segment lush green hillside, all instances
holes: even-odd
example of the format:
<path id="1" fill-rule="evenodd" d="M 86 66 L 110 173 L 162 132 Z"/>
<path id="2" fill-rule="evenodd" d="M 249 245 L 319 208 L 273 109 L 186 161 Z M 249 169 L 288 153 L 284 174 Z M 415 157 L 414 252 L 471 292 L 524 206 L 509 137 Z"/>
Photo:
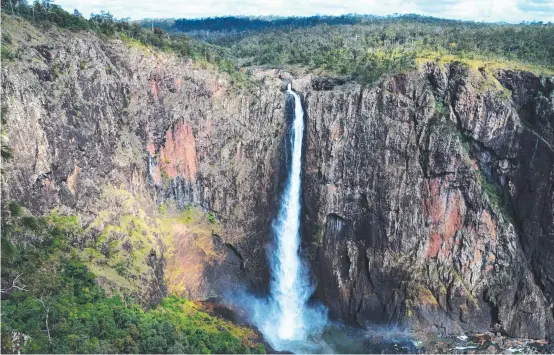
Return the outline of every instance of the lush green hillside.
<path id="1" fill-rule="evenodd" d="M 392 17 L 364 16 L 352 15 L 337 17 L 279 18 L 271 19 L 229 17 L 198 19 L 157 20 L 158 24 L 170 31 L 182 31 L 195 38 L 229 48 L 232 56 L 243 66 L 260 65 L 271 67 L 285 67 L 289 65 L 301 65 L 313 70 L 322 69 L 332 74 L 349 76 L 364 82 L 372 82 L 385 73 L 393 73 L 412 68 L 420 59 L 429 60 L 444 59 L 466 61 L 477 61 L 477 65 L 496 64 L 503 66 L 520 66 L 525 69 L 550 73 L 554 65 L 554 24 L 540 22 L 524 24 L 481 23 L 440 19 L 415 15 Z"/>
<path id="2" fill-rule="evenodd" d="M 76 30 L 95 31 L 105 36 L 122 38 L 127 41 L 134 41 L 212 64 L 231 75 L 234 82 L 240 84 L 247 80 L 244 69 L 253 66 L 263 66 L 277 68 L 303 67 L 308 70 L 324 72 L 328 75 L 339 75 L 368 84 L 374 82 L 384 74 L 400 72 L 414 68 L 419 61 L 436 60 L 463 61 L 476 66 L 493 66 L 515 67 L 540 73 L 553 74 L 554 67 L 554 24 L 538 22 L 522 24 L 480 23 L 440 19 L 415 15 L 385 17 L 352 15 L 336 17 L 328 16 L 273 18 L 226 17 L 201 19 L 186 19 L 146 20 L 132 23 L 126 20 L 119 20 L 105 12 L 91 16 L 88 21 L 78 13 L 70 14 L 55 5 L 44 6 L 37 3 L 31 7 L 21 3 L 15 10 L 5 1 L 2 5 L 7 13 L 11 12 L 43 25 L 56 25 Z M 16 56 L 3 46 L 2 56 L 8 58 Z"/>
<path id="3" fill-rule="evenodd" d="M 227 353 L 264 352 L 264 348 L 257 333 L 248 328 L 238 326 L 208 314 L 193 302 L 173 297 L 163 299 L 160 305 L 145 311 L 130 298 L 117 294 L 107 296 L 105 290 L 97 285 L 94 274 L 90 272 L 80 259 L 78 249 L 73 246 L 83 232 L 76 217 L 65 217 L 54 213 L 42 218 L 34 217 L 16 204 L 3 207 L 2 222 L 2 353 L 10 353 L 20 351 L 26 353 Z"/>

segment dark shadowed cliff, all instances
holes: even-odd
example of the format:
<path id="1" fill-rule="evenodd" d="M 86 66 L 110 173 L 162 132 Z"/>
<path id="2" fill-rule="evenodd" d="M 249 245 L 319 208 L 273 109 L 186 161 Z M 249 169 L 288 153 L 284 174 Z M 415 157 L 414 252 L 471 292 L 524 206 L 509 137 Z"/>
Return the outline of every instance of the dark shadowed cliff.
<path id="1" fill-rule="evenodd" d="M 328 303 L 335 314 L 350 317 L 360 323 L 376 321 L 403 323 L 445 332 L 484 331 L 495 325 L 512 336 L 541 337 L 552 336 L 552 274 L 554 219 L 554 158 L 553 139 L 554 105 L 551 78 L 540 78 L 526 72 L 501 70 L 494 74 L 468 68 L 459 64 L 442 65 L 427 63 L 416 72 L 386 79 L 377 88 L 307 92 L 305 101 L 308 117 L 307 150 L 304 191 L 306 249 L 310 250 L 314 273 L 319 280 L 318 295 Z"/>

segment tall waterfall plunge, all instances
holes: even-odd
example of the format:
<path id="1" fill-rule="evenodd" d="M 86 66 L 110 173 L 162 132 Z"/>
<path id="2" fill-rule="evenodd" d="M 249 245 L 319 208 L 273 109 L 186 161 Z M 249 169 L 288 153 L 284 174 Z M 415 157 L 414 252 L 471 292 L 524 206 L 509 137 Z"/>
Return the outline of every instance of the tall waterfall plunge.
<path id="1" fill-rule="evenodd" d="M 405 348 L 407 353 L 416 351 L 410 336 L 394 329 L 384 328 L 365 329 L 348 327 L 339 322 L 328 320 L 326 307 L 308 302 L 313 290 L 308 271 L 300 256 L 301 203 L 302 149 L 304 126 L 304 114 L 300 98 L 288 84 L 286 93 L 294 97 L 294 117 L 289 131 L 287 148 L 291 150 L 287 160 L 288 174 L 280 202 L 279 213 L 273 225 L 274 244 L 269 256 L 271 273 L 270 294 L 268 298 L 258 298 L 248 293 L 238 291 L 231 296 L 234 303 L 247 310 L 251 321 L 263 333 L 264 337 L 275 351 L 290 351 L 294 353 L 378 353 L 396 351 Z M 369 336 L 380 340 L 370 346 L 366 345 Z"/>
<path id="2" fill-rule="evenodd" d="M 251 310 L 253 321 L 259 328 L 274 349 L 298 352 L 313 352 L 317 347 L 313 341 L 327 324 L 327 313 L 325 307 L 308 305 L 308 300 L 313 292 L 313 288 L 305 265 L 299 255 L 300 241 L 301 185 L 302 161 L 302 147 L 304 128 L 304 114 L 300 97 L 291 88 L 291 84 L 288 84 L 287 93 L 295 98 L 294 116 L 290 130 L 289 139 L 290 154 L 288 174 L 284 190 L 281 198 L 278 216 L 273 225 L 274 243 L 270 256 L 270 267 L 271 273 L 270 294 L 267 300 L 251 300 L 248 305 Z"/>
<path id="3" fill-rule="evenodd" d="M 239 291 L 231 293 L 232 303 L 236 303 L 247 310 L 253 324 L 257 326 L 273 349 L 280 351 L 289 351 L 300 353 L 330 352 L 328 345 L 321 341 L 321 335 L 328 321 L 326 308 L 320 305 L 307 304 L 313 290 L 308 271 L 300 256 L 301 185 L 302 165 L 302 146 L 304 130 L 304 114 L 300 97 L 293 91 L 289 83 L 286 92 L 294 97 L 294 117 L 287 136 L 290 152 L 287 156 L 288 172 L 284 190 L 281 197 L 278 215 L 273 224 L 274 239 L 269 258 L 271 277 L 269 297 L 258 298 L 250 294 Z"/>
<path id="4" fill-rule="evenodd" d="M 290 135 L 290 147 L 291 151 L 290 168 L 285 188 L 281 200 L 281 204 L 277 221 L 274 225 L 275 248 L 271 264 L 272 277 L 271 290 L 271 296 L 281 313 L 275 325 L 277 334 L 283 340 L 300 340 L 305 338 L 306 334 L 304 315 L 307 301 L 312 291 L 309 284 L 307 274 L 299 257 L 300 235 L 301 183 L 302 146 L 304 127 L 304 115 L 300 97 L 291 88 L 290 82 L 287 88 L 287 94 L 293 95 L 295 100 L 294 115 Z"/>

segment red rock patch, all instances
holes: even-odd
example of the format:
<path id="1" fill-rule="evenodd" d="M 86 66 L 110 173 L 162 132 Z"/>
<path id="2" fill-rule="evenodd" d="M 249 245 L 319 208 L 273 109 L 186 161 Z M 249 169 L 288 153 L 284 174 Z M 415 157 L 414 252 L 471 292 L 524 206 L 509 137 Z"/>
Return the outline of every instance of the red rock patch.
<path id="1" fill-rule="evenodd" d="M 159 95 L 159 87 L 158 83 L 154 80 L 150 80 L 150 86 L 152 95 L 157 99 Z"/>
<path id="2" fill-rule="evenodd" d="M 194 135 L 191 127 L 188 123 L 184 123 L 177 126 L 174 130 L 170 129 L 166 132 L 165 139 L 165 146 L 160 149 L 158 162 L 161 169 L 171 178 L 181 176 L 190 181 L 194 182 L 196 179 L 197 168 L 196 161 L 196 145 Z"/>
<path id="3" fill-rule="evenodd" d="M 81 168 L 77 166 L 76 161 L 74 164 L 74 169 L 72 173 L 67 179 L 67 186 L 73 195 L 75 195 L 76 189 L 76 185 L 78 176 L 81 171 Z"/>
<path id="4" fill-rule="evenodd" d="M 490 214 L 487 210 L 484 210 L 481 215 L 481 222 L 482 226 L 485 230 L 480 232 L 483 232 L 491 236 L 491 238 L 495 243 L 497 238 L 496 227 Z"/>
<path id="5" fill-rule="evenodd" d="M 340 123 L 336 122 L 333 126 L 331 133 L 331 139 L 334 141 L 338 141 L 343 135 L 342 128 Z"/>
<path id="6" fill-rule="evenodd" d="M 455 244 L 454 237 L 462 227 L 465 214 L 465 203 L 462 195 L 459 190 L 450 190 L 448 181 L 443 181 L 439 178 L 436 178 L 426 182 L 427 187 L 428 197 L 423 200 L 423 217 L 430 221 L 428 244 L 424 257 L 438 257 L 446 259 L 450 257 Z"/>

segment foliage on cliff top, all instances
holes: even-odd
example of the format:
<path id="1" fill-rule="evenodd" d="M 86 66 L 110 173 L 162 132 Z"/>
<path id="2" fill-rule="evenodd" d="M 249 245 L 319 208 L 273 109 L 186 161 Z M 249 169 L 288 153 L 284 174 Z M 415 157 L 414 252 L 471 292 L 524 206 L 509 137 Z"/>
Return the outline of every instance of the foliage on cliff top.
<path id="1" fill-rule="evenodd" d="M 451 56 L 451 60 L 494 60 L 498 62 L 519 62 L 530 66 L 554 70 L 554 24 L 511 25 L 503 24 L 477 24 L 468 22 L 446 21 L 425 21 L 425 18 L 398 17 L 354 25 L 329 26 L 323 25 L 307 28 L 280 30 L 248 36 L 230 45 L 231 50 L 237 57 L 244 58 L 244 65 L 259 65 L 280 66 L 288 64 L 300 64 L 315 68 L 323 68 L 335 73 L 352 76 L 363 79 L 363 75 L 369 71 L 383 72 L 404 70 L 410 68 L 417 58 L 422 58 L 433 52 L 433 57 Z"/>
<path id="2" fill-rule="evenodd" d="M 535 22 L 518 24 L 488 23 L 452 20 L 410 14 L 398 16 L 351 15 L 273 18 L 226 17 L 197 19 L 163 19 L 155 21 L 156 25 L 173 32 L 183 32 L 194 38 L 230 48 L 233 55 L 244 65 L 260 65 L 274 67 L 286 67 L 292 65 L 303 65 L 313 69 L 323 69 L 332 74 L 346 75 L 363 82 L 371 82 L 379 78 L 381 74 L 401 72 L 409 69 L 419 62 L 438 59 L 442 61 L 462 61 L 466 63 L 483 62 L 490 66 L 507 67 L 551 75 L 554 69 L 554 23 Z M 144 26 L 154 23 L 150 20 L 141 22 Z"/>
<path id="3" fill-rule="evenodd" d="M 77 12 L 70 14 L 49 2 L 42 3 L 36 2 L 31 6 L 20 0 L 2 3 L 4 11 L 44 25 L 53 24 L 73 30 L 91 30 L 105 36 L 122 38 L 192 58 L 200 62 L 211 63 L 222 71 L 230 74 L 233 82 L 240 84 L 248 82 L 247 76 L 241 68 L 252 66 L 283 68 L 298 65 L 335 75 L 341 75 L 365 83 L 375 82 L 384 74 L 392 74 L 409 70 L 415 67 L 418 62 L 438 59 L 442 61 L 485 62 L 491 65 L 532 71 L 537 74 L 553 75 L 554 65 L 554 24 L 538 22 L 521 24 L 485 23 L 441 19 L 415 15 L 381 17 L 368 15 L 320 16 L 301 18 L 264 18 L 230 17 L 199 19 L 168 19 L 131 22 L 126 19 L 116 19 L 108 13 L 92 14 L 88 20 Z M 9 59 L 15 55 L 7 48 L 2 55 Z"/>
<path id="4" fill-rule="evenodd" d="M 26 19 L 37 26 L 49 27 L 54 25 L 74 31 L 92 31 L 100 35 L 110 38 L 120 38 L 127 42 L 131 40 L 147 46 L 151 46 L 163 51 L 171 51 L 178 55 L 188 57 L 195 60 L 208 62 L 218 67 L 221 71 L 229 73 L 234 80 L 241 80 L 241 74 L 231 58 L 228 49 L 192 39 L 183 34 L 169 35 L 158 27 L 151 30 L 142 27 L 137 23 L 132 23 L 127 19 L 116 19 L 109 13 L 103 11 L 99 14 L 91 14 L 90 18 L 86 19 L 77 11 L 71 14 L 62 9 L 59 5 L 52 4 L 51 1 L 35 2 L 29 6 L 25 0 L 2 1 L 2 14 L 8 14 Z M 10 51 L 6 44 L 6 40 L 3 36 L 2 59 L 12 59 L 17 55 Z"/>
<path id="5" fill-rule="evenodd" d="M 495 23 L 482 23 L 442 19 L 411 14 L 399 16 L 346 15 L 337 17 L 327 16 L 271 18 L 226 17 L 199 19 L 180 19 L 158 20 L 154 23 L 170 31 L 177 32 L 181 31 L 194 38 L 229 48 L 234 56 L 244 65 L 259 65 L 273 67 L 287 67 L 293 65 L 302 65 L 313 69 L 322 69 L 331 74 L 345 75 L 362 82 L 373 82 L 383 74 L 406 71 L 423 61 L 438 60 L 444 62 L 461 61 L 470 65 L 477 63 L 491 67 L 509 68 L 532 71 L 537 74 L 554 75 L 554 24 L 538 22 L 517 24 Z M 144 21 L 143 25 L 152 22 Z"/>
<path id="6" fill-rule="evenodd" d="M 107 297 L 103 289 L 96 284 L 95 277 L 79 259 L 69 243 L 76 235 L 83 232 L 76 217 L 55 214 L 40 218 L 25 213 L 24 209 L 12 203 L 8 208 L 4 206 L 2 218 L 2 353 L 24 352 L 55 353 L 229 353 L 264 352 L 264 347 L 259 342 L 259 336 L 249 328 L 238 326 L 203 312 L 201 308 L 192 302 L 173 297 L 165 298 L 159 305 L 144 312 L 131 298 L 118 295 Z"/>

